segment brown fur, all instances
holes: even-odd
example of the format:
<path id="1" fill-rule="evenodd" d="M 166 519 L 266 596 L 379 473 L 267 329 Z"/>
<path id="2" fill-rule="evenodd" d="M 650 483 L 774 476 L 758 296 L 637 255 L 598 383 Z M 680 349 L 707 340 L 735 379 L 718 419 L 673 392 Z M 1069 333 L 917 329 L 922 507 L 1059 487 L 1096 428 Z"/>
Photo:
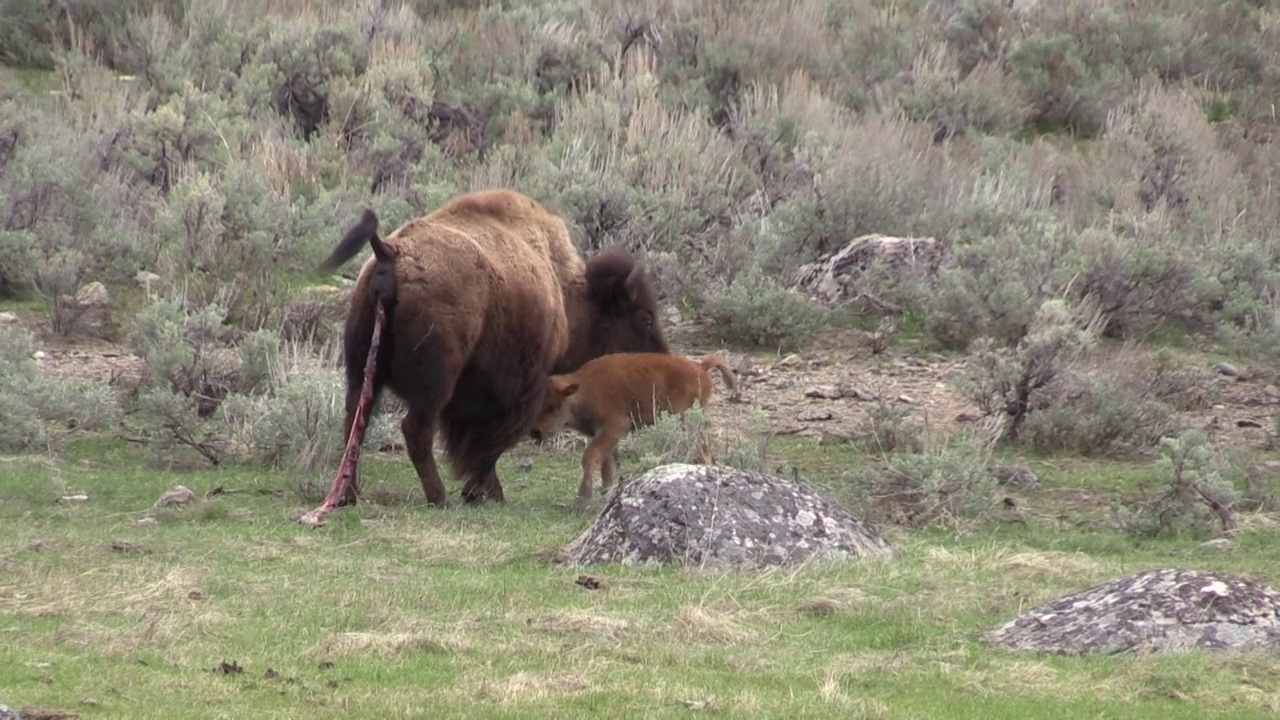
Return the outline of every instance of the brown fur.
<path id="1" fill-rule="evenodd" d="M 625 251 L 609 250 L 584 263 L 561 219 L 527 196 L 506 190 L 490 190 L 461 195 L 427 216 L 407 222 L 383 240 L 376 237 L 376 220 L 367 213 L 325 264 L 332 268 L 353 256 L 367 236 L 377 253 L 365 262 L 355 286 L 343 340 L 347 380 L 345 436 L 351 431 L 373 324 L 375 302 L 384 302 L 389 323 L 376 362 L 374 397 L 387 385 L 409 408 L 401 424 L 407 448 L 429 503 L 446 504 L 446 494 L 433 455 L 435 433 L 442 430 L 446 451 L 466 500 L 503 499 L 502 488 L 494 468 L 499 456 L 528 433 L 541 406 L 548 373 L 569 371 L 591 358 L 615 351 L 669 352 L 657 320 L 657 299 L 642 268 Z M 343 504 L 356 502 L 355 474 Z"/>
<path id="2" fill-rule="evenodd" d="M 637 428 L 654 424 L 659 410 L 676 414 L 682 419 L 695 402 L 705 408 L 711 399 L 714 383 L 708 371 L 713 368 L 719 369 L 730 392 L 736 397 L 737 385 L 733 371 L 721 357 L 712 354 L 699 362 L 680 356 L 651 353 L 620 353 L 603 356 L 586 363 L 575 372 L 550 377 L 541 413 L 531 434 L 535 441 L 541 442 L 568 425 L 591 439 L 582 458 L 583 476 L 577 503 L 584 507 L 592 497 L 594 471 L 599 466 L 603 492 L 612 487 L 616 468 L 616 447 L 626 434 Z M 700 444 L 700 462 L 711 463 L 710 447 L 704 436 Z"/>

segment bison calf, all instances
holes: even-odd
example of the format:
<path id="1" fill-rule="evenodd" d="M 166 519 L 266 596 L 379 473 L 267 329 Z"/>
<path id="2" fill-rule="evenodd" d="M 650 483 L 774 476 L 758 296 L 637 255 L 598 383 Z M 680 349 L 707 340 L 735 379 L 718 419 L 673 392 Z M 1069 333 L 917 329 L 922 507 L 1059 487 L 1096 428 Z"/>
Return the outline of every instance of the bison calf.
<path id="1" fill-rule="evenodd" d="M 586 507 L 592 498 L 594 471 L 599 467 L 604 491 L 612 487 L 616 468 L 616 448 L 623 437 L 633 429 L 654 424 L 659 410 L 677 414 L 683 423 L 685 413 L 696 401 L 705 408 L 711 397 L 714 383 L 709 373 L 710 368 L 718 368 L 732 394 L 737 395 L 736 379 L 732 370 L 719 356 L 711 355 L 699 362 L 675 355 L 651 353 L 616 353 L 602 356 L 588 362 L 572 373 L 552 375 L 547 386 L 543 408 L 530 435 L 539 444 L 567 425 L 591 438 L 582 458 L 583 476 L 576 503 L 580 509 Z M 711 463 L 709 444 L 704 435 L 700 440 L 700 462 Z"/>

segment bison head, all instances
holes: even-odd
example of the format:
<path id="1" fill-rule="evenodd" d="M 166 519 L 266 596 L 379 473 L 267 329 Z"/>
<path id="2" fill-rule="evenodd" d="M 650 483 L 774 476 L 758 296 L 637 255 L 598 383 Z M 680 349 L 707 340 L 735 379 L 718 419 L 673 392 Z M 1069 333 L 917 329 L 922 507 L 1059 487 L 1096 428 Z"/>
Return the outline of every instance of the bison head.
<path id="1" fill-rule="evenodd" d="M 576 318 L 569 349 L 556 371 L 569 372 L 595 357 L 618 352 L 643 352 L 670 353 L 659 322 L 657 296 L 642 266 L 626 250 L 611 248 L 591 258 L 586 265 L 586 292 L 581 301 L 585 306 L 572 309 L 570 314 Z"/>

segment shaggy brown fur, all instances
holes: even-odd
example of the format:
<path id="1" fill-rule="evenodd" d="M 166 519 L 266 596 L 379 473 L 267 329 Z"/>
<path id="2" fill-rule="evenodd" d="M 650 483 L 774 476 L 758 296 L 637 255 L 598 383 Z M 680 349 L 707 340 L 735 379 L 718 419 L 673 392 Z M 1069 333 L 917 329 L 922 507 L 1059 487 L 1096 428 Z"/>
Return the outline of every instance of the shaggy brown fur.
<path id="1" fill-rule="evenodd" d="M 435 433 L 441 430 L 447 454 L 467 502 L 504 498 L 494 467 L 501 454 L 527 434 L 537 418 L 549 373 L 570 371 L 588 359 L 619 351 L 669 352 L 658 322 L 656 296 L 641 266 L 624 250 L 607 250 L 584 263 L 562 220 L 525 195 L 506 190 L 486 190 L 459 196 L 431 214 L 406 223 L 383 240 L 376 236 L 376 218 L 368 211 L 325 263 L 331 268 L 351 258 L 368 238 L 376 253 L 363 266 L 354 291 L 343 340 L 347 383 L 344 437 L 350 433 L 359 398 L 377 301 L 387 310 L 387 329 L 375 362 L 374 399 L 386 385 L 409 406 L 401 425 L 408 452 L 429 503 L 447 504 L 446 494 L 433 454 Z M 356 472 L 340 504 L 356 502 Z"/>
<path id="2" fill-rule="evenodd" d="M 585 364 L 575 372 L 551 376 L 540 415 L 530 436 L 540 443 L 568 425 L 591 439 L 582 458 L 583 476 L 578 496 L 578 507 L 584 507 L 592 498 L 594 472 L 599 466 L 604 493 L 612 487 L 616 468 L 616 447 L 625 435 L 636 428 L 654 424 L 659 410 L 677 414 L 683 423 L 685 413 L 696 402 L 705 408 L 711 399 L 714 383 L 709 373 L 710 368 L 719 369 L 730 392 L 737 397 L 737 383 L 733 371 L 721 357 L 712 354 L 699 362 L 680 356 L 650 353 L 618 353 L 600 357 Z M 704 465 L 712 462 L 709 444 L 704 436 L 700 443 L 700 460 Z"/>

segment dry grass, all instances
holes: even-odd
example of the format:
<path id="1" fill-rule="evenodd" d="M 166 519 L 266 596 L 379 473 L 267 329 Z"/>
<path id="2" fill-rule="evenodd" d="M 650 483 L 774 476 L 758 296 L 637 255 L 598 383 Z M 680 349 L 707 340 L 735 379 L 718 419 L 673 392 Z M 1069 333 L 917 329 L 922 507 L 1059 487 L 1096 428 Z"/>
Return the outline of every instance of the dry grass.
<path id="1" fill-rule="evenodd" d="M 343 632 L 333 633 L 309 650 L 308 654 L 320 659 L 328 660 L 358 656 L 370 656 L 384 659 L 403 654 L 451 654 L 467 651 L 469 646 L 465 635 L 461 636 L 456 631 L 443 628 L 422 628 L 410 626 L 400 628 L 366 632 Z"/>

